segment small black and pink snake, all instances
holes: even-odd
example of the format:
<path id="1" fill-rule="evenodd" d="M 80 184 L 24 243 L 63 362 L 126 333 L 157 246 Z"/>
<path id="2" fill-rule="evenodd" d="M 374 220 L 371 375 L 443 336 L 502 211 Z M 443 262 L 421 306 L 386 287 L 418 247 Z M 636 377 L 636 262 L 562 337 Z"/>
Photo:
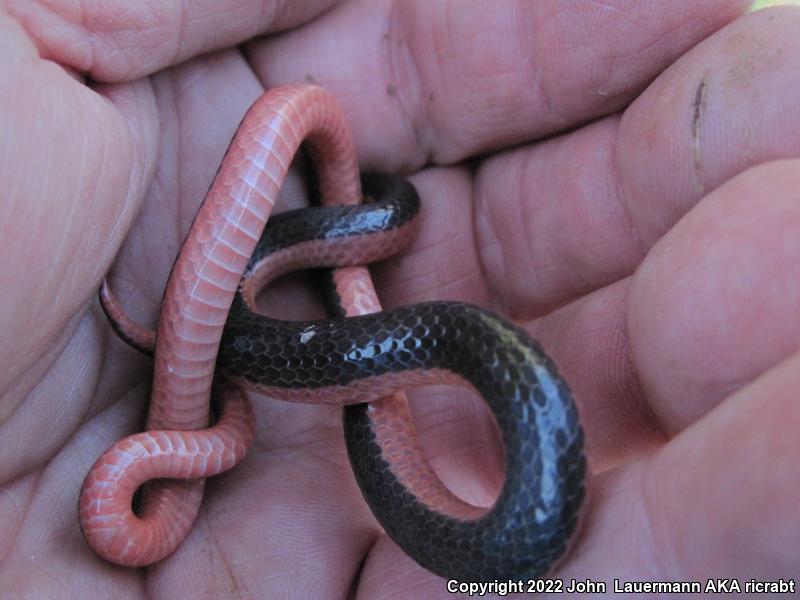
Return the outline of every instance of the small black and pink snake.
<path id="1" fill-rule="evenodd" d="M 329 94 L 312 85 L 274 89 L 255 103 L 241 124 L 171 273 L 156 335 L 128 321 L 115 299 L 104 289 L 104 306 L 121 335 L 137 346 L 155 346 L 156 373 L 147 432 L 128 437 L 109 449 L 90 471 L 81 494 L 80 515 L 85 538 L 102 557 L 122 565 L 147 565 L 170 554 L 190 529 L 202 496 L 202 478 L 227 470 L 242 459 L 253 437 L 252 415 L 242 387 L 287 400 L 344 404 L 345 441 L 358 484 L 377 519 L 398 545 L 424 567 L 444 577 L 467 581 L 539 577 L 563 558 L 576 531 L 584 502 L 586 470 L 582 431 L 570 390 L 545 352 L 521 328 L 476 306 L 450 302 L 433 302 L 382 312 L 363 264 L 391 256 L 412 237 L 419 209 L 419 198 L 410 183 L 399 177 L 375 175 L 364 178 L 364 192 L 374 201 L 362 205 L 353 145 L 338 106 Z M 495 504 L 487 510 L 458 500 L 437 478 L 419 450 L 405 396 L 397 391 L 406 386 L 444 383 L 470 386 L 484 398 L 496 420 L 505 448 L 506 481 Z M 311 267 L 337 267 L 330 275 L 330 320 L 301 322 L 277 321 L 255 312 L 255 296 L 266 283 L 288 271 Z M 324 206 L 282 213 L 265 222 L 292 156 L 304 140 L 317 166 Z M 208 405 L 215 366 L 225 375 L 222 412 L 215 426 L 208 428 Z M 134 513 L 131 497 L 144 482 L 159 478 L 145 488 L 143 508 Z"/>

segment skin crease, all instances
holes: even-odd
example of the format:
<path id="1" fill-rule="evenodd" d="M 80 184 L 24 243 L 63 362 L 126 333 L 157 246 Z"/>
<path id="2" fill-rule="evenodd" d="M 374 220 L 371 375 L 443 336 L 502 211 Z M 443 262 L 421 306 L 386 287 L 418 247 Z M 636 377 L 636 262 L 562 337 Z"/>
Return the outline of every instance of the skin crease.
<path id="1" fill-rule="evenodd" d="M 0 577 L 4 590 L 20 596 L 97 597 L 447 597 L 443 581 L 421 570 L 381 533 L 355 486 L 343 446 L 339 409 L 291 405 L 256 397 L 257 441 L 241 467 L 209 482 L 196 528 L 173 556 L 148 570 L 121 569 L 100 561 L 87 547 L 77 526 L 77 495 L 86 470 L 106 447 L 143 424 L 152 364 L 115 339 L 95 300 L 99 281 L 113 265 L 112 283 L 132 316 L 152 325 L 173 258 L 242 114 L 265 87 L 314 80 L 336 94 L 352 124 L 362 167 L 409 172 L 423 199 L 422 232 L 407 253 L 372 269 L 386 307 L 433 299 L 465 300 L 500 310 L 524 324 L 556 360 L 576 394 L 596 475 L 585 529 L 558 576 L 601 579 L 786 578 L 800 571 L 796 455 L 800 452 L 798 388 L 800 381 L 800 287 L 796 275 L 800 252 L 800 137 L 798 9 L 772 9 L 739 18 L 748 3 L 728 0 L 651 2 L 474 2 L 468 12 L 454 2 L 297 2 L 232 1 L 224 15 L 211 13 L 213 3 L 68 2 L 0 1 L 0 178 L 5 190 L 0 218 L 0 279 L 3 283 L 0 361 Z M 437 388 L 413 404 L 423 446 L 446 483 L 467 500 L 488 504 L 502 483 L 501 455 L 487 412 L 475 397 Z M 317 316 L 302 276 L 270 288 L 266 304 L 277 317 Z M 284 190 L 281 208 L 303 203 L 299 177 Z M 234 47 L 261 32 L 275 35 Z"/>

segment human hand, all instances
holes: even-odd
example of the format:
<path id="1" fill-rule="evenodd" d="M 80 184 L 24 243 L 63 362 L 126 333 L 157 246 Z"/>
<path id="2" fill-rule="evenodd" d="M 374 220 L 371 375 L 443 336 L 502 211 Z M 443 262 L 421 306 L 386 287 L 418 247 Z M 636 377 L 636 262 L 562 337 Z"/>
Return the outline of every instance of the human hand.
<path id="1" fill-rule="evenodd" d="M 266 87 L 313 80 L 337 95 L 352 125 L 364 168 L 410 172 L 423 200 L 422 233 L 407 253 L 372 270 L 386 307 L 433 299 L 465 300 L 492 308 L 522 322 L 557 361 L 580 405 L 595 477 L 587 520 L 572 554 L 556 577 L 602 580 L 682 580 L 721 576 L 776 578 L 798 572 L 798 483 L 793 458 L 800 448 L 798 325 L 798 161 L 765 162 L 800 154 L 797 10 L 764 11 L 734 22 L 681 58 L 687 50 L 737 17 L 748 3 L 675 1 L 620 9 L 606 3 L 481 3 L 363 2 L 344 3 L 319 16 L 329 3 L 242 2 L 213 14 L 203 3 L 183 3 L 184 12 L 142 3 L 88 5 L 83 14 L 18 2 L 0 22 L 4 79 L 0 177 L 6 191 L 0 271 L 4 285 L 0 444 L 0 578 L 3 590 L 36 596 L 278 596 L 446 597 L 445 584 L 407 559 L 374 522 L 356 488 L 342 443 L 340 409 L 256 399 L 257 441 L 242 466 L 207 483 L 203 508 L 193 531 L 172 557 L 144 571 L 114 567 L 97 558 L 85 544 L 77 523 L 77 493 L 88 468 L 106 447 L 142 426 L 149 392 L 150 362 L 116 340 L 94 300 L 99 282 L 114 261 L 114 287 L 130 313 L 153 325 L 168 270 L 242 113 Z M 412 396 L 422 445 L 446 483 L 467 500 L 488 505 L 502 484 L 502 452 L 481 400 L 449 388 Z M 292 281 L 269 290 L 273 315 L 309 317 L 310 295 Z M 282 207 L 303 201 L 297 179 L 285 191 Z M 284 33 L 226 50 L 256 34 L 289 29 Z"/>

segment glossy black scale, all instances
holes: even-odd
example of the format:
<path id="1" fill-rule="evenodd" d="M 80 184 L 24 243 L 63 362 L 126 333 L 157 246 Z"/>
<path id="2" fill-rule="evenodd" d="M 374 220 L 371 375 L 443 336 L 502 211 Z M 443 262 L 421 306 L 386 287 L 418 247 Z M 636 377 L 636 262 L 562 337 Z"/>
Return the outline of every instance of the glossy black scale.
<path id="1" fill-rule="evenodd" d="M 345 386 L 360 378 L 424 369 L 446 369 L 468 380 L 487 402 L 499 426 L 505 447 L 506 481 L 496 504 L 478 521 L 462 521 L 434 511 L 421 503 L 394 477 L 375 439 L 365 404 L 346 407 L 344 418 L 346 444 L 357 481 L 373 513 L 394 541 L 423 566 L 443 577 L 469 581 L 539 577 L 563 556 L 576 529 L 583 501 L 586 466 L 583 450 L 583 434 L 568 386 L 539 345 L 517 326 L 475 306 L 449 302 L 431 302 L 367 316 L 314 322 L 285 322 L 252 313 L 239 296 L 226 325 L 218 364 L 225 372 L 268 387 L 291 388 Z M 378 177 L 365 181 L 365 190 L 376 196 L 391 198 L 391 203 L 408 201 L 408 208 L 395 208 L 379 218 L 366 216 L 371 207 L 384 211 L 380 202 L 356 208 L 365 211 L 355 218 L 340 219 L 336 210 L 315 208 L 269 221 L 257 257 L 308 239 L 377 234 L 374 223 L 400 228 L 417 214 L 418 202 L 414 189 L 403 179 Z"/>

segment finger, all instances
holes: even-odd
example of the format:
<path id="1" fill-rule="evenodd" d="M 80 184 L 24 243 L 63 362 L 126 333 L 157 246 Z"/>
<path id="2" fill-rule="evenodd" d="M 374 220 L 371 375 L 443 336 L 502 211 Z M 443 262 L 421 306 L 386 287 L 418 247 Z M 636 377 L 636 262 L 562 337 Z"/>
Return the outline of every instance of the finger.
<path id="1" fill-rule="evenodd" d="M 110 257 L 132 218 L 140 196 L 150 174 L 155 154 L 155 107 L 146 84 L 111 87 L 106 91 L 116 106 L 71 78 L 51 62 L 38 59 L 35 49 L 14 20 L 0 17 L 0 36 L 7 51 L 0 53 L 0 72 L 9 92 L 0 96 L 0 181 L 4 181 L 4 213 L 0 223 L 0 275 L 4 288 L 15 293 L 3 295 L 0 323 L 5 339 L 15 341 L 1 346 L 0 359 L 5 368 L 0 386 L 0 397 L 16 386 L 15 400 L 0 407 L 0 421 L 5 419 L 31 390 L 58 355 L 78 321 L 91 289 L 95 289 Z"/>
<path id="2" fill-rule="evenodd" d="M 343 4 L 313 26 L 253 45 L 253 62 L 267 87 L 285 82 L 316 81 L 335 92 L 352 118 L 361 157 L 370 167 L 413 170 L 428 162 L 451 163 L 473 154 L 541 137 L 614 111 L 627 104 L 653 77 L 689 48 L 742 13 L 749 3 L 741 0 L 698 3 L 687 0 L 648 3 L 606 2 L 602 4 L 575 2 L 509 2 L 475 1 L 468 4 L 420 1 L 402 2 L 362 0 Z"/>
<path id="3" fill-rule="evenodd" d="M 620 579 L 637 580 L 680 581 L 735 576 L 740 580 L 789 578 L 800 569 L 797 541 L 800 534 L 796 512 L 800 497 L 795 458 L 800 450 L 800 437 L 796 435 L 800 414 L 796 391 L 800 380 L 800 355 L 795 354 L 728 399 L 669 443 L 662 451 L 601 480 L 587 526 L 572 559 L 558 576 L 609 580 L 609 573 Z"/>
<path id="4" fill-rule="evenodd" d="M 800 105 L 794 101 L 800 91 L 800 40 L 795 33 L 800 23 L 800 10 L 788 8 L 756 12 L 732 24 L 691 51 L 654 82 L 620 119 L 614 116 L 564 136 L 494 157 L 481 165 L 476 174 L 476 225 L 481 265 L 497 297 L 506 301 L 508 311 L 520 319 L 529 318 L 631 274 L 653 243 L 703 196 L 747 167 L 778 158 L 800 156 Z"/>
<path id="5" fill-rule="evenodd" d="M 800 229 L 800 208 L 797 203 L 798 161 L 780 161 L 746 171 L 705 198 L 652 249 L 634 276 L 586 296 L 529 325 L 530 331 L 554 357 L 573 389 L 580 409 L 594 468 L 608 468 L 654 448 L 716 406 L 725 396 L 757 377 L 800 347 L 800 327 L 795 316 L 800 308 L 800 287 L 794 274 L 800 261 L 800 247 L 796 234 Z"/>
<path id="6" fill-rule="evenodd" d="M 287 0 L 240 0 L 222 3 L 176 0 L 158 3 L 141 1 L 113 0 L 111 2 L 61 3 L 32 1 L 5 3 L 7 12 L 19 22 L 36 42 L 41 57 L 60 63 L 97 81 L 110 82 L 130 81 L 208 51 L 235 45 L 262 33 L 279 31 L 299 25 L 329 8 L 337 0 L 318 0 L 302 2 Z"/>
<path id="7" fill-rule="evenodd" d="M 633 279 L 629 298 L 628 331 L 641 389 L 663 426 L 672 431 L 680 430 L 716 405 L 720 400 L 800 348 L 800 325 L 796 317 L 800 308 L 800 283 L 795 275 L 800 261 L 800 208 L 797 191 L 800 187 L 800 160 L 774 162 L 746 171 L 705 198 L 654 247 Z"/>

